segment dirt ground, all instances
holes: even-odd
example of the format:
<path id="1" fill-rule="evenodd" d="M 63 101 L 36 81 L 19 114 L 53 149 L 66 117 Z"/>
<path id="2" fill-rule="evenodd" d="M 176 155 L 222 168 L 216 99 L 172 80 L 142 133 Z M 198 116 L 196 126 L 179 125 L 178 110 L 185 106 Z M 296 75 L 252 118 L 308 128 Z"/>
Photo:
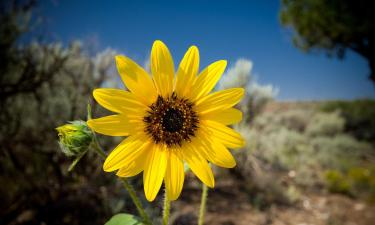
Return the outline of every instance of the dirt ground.
<path id="1" fill-rule="evenodd" d="M 223 183 L 218 183 L 214 189 L 209 191 L 208 205 L 205 222 L 206 225 L 375 225 L 375 205 L 364 202 L 360 200 L 352 199 L 344 195 L 324 193 L 305 193 L 294 205 L 273 205 L 263 210 L 256 209 L 250 202 L 249 195 L 233 182 L 227 182 Z M 172 218 L 174 225 L 192 225 L 197 224 L 197 213 L 199 209 L 200 197 L 200 192 L 198 184 L 190 183 L 184 191 L 181 201 L 176 201 L 174 204 Z"/>

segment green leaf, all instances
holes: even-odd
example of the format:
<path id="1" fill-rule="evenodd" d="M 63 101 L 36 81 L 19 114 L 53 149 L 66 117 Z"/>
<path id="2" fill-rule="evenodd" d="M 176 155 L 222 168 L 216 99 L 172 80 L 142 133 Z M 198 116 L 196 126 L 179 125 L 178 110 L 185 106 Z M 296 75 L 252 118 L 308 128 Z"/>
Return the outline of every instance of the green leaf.
<path id="1" fill-rule="evenodd" d="M 109 221 L 104 224 L 107 225 L 141 225 L 143 224 L 139 218 L 133 215 L 124 213 L 120 213 L 113 216 Z"/>

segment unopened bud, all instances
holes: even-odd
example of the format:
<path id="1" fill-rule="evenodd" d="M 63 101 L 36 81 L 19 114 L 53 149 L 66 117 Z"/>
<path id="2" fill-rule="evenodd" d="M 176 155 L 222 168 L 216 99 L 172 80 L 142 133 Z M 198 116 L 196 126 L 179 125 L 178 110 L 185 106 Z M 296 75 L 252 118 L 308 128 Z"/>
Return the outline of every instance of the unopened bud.
<path id="1" fill-rule="evenodd" d="M 61 126 L 56 128 L 58 132 L 59 140 L 59 144 L 62 151 L 65 155 L 70 156 L 76 156 L 82 154 L 87 151 L 90 145 L 93 140 L 93 134 L 87 125 L 86 122 L 77 120 L 78 121 L 73 121 Z"/>

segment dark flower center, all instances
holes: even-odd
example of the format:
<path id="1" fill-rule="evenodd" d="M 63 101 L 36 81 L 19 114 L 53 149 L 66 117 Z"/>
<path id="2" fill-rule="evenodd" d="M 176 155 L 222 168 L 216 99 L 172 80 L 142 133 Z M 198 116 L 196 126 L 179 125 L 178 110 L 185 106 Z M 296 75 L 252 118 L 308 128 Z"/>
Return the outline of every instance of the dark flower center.
<path id="1" fill-rule="evenodd" d="M 151 136 L 155 143 L 165 143 L 169 147 L 178 145 L 181 146 L 184 141 L 189 141 L 194 136 L 197 129 L 199 120 L 197 115 L 193 108 L 193 103 L 186 99 L 177 97 L 177 96 L 174 92 L 170 97 L 166 98 L 159 96 L 156 102 L 151 105 L 147 115 L 143 118 L 146 125 L 145 132 Z"/>
<path id="2" fill-rule="evenodd" d="M 169 132 L 176 132 L 180 131 L 183 127 L 184 119 L 183 114 L 180 110 L 172 108 L 168 108 L 165 112 L 162 117 L 162 123 L 163 129 L 164 129 Z"/>

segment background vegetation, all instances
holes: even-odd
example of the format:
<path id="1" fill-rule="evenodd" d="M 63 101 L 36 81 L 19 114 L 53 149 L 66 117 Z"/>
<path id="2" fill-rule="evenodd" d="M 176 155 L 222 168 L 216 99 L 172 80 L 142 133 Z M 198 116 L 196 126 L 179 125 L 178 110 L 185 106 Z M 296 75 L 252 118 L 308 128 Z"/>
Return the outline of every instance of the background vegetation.
<path id="1" fill-rule="evenodd" d="M 217 187 L 210 192 L 209 208 L 207 223 L 215 224 L 298 224 L 299 215 L 302 222 L 310 222 L 316 224 L 349 224 L 354 221 L 358 224 L 369 224 L 374 219 L 373 215 L 375 196 L 375 101 L 368 99 L 349 101 L 303 102 L 277 102 L 273 100 L 278 91 L 272 85 L 259 85 L 251 75 L 252 63 L 241 58 L 228 72 L 217 88 L 244 87 L 248 94 L 238 107 L 244 112 L 244 121 L 234 127 L 246 137 L 246 148 L 234 152 L 238 165 L 230 171 L 215 168 Z M 94 88 L 102 86 L 117 87 L 119 83 L 113 62 L 114 50 L 109 49 L 93 53 L 92 48 L 77 41 L 65 46 L 59 43 L 46 43 L 42 40 L 29 42 L 23 40 L 25 34 L 31 33 L 40 20 L 33 13 L 33 1 L 22 4 L 2 4 L 0 18 L 0 44 L 1 48 L 0 87 L 0 224 L 102 224 L 117 212 L 136 212 L 125 191 L 112 175 L 103 172 L 100 159 L 93 153 L 87 154 L 72 173 L 66 172 L 71 160 L 66 157 L 59 150 L 55 128 L 67 121 L 78 119 L 86 120 L 86 103 L 92 103 L 94 116 L 108 113 L 94 103 L 90 94 Z M 199 195 L 199 183 L 189 173 L 181 199 L 173 207 L 173 219 L 175 224 L 194 224 L 195 210 Z M 118 139 L 99 136 L 101 143 L 105 149 L 110 149 L 118 143 Z M 161 208 L 158 200 L 151 204 L 143 202 L 151 214 L 158 214 Z M 131 180 L 143 196 L 139 177 Z M 346 210 L 354 210 L 353 216 L 347 219 Z"/>
<path id="2" fill-rule="evenodd" d="M 366 0 L 360 0 L 356 1 L 350 0 L 282 0 L 283 6 L 280 14 L 280 18 L 283 25 L 294 29 L 294 33 L 293 40 L 295 45 L 305 51 L 309 51 L 315 49 L 322 50 L 332 56 L 336 56 L 343 58 L 347 50 L 351 50 L 359 54 L 368 60 L 369 65 L 371 72 L 369 78 L 375 85 L 375 38 L 374 34 L 375 26 L 374 22 L 375 16 L 372 12 L 375 10 L 375 5 Z"/>

